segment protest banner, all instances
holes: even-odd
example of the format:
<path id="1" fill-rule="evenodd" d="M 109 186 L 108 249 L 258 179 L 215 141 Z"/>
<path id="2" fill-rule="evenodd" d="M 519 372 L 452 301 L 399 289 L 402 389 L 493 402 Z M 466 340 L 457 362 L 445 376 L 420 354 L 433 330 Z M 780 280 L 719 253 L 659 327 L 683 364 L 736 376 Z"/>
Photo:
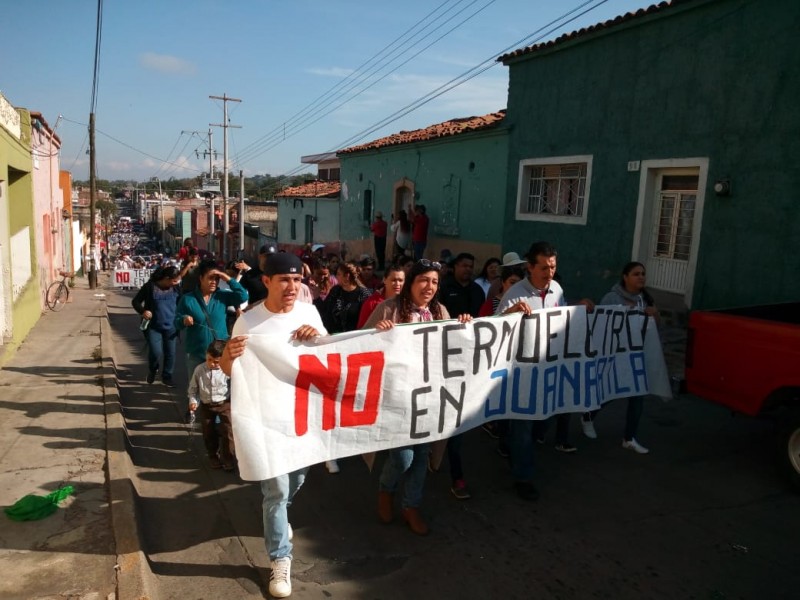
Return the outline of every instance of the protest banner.
<path id="1" fill-rule="evenodd" d="M 122 288 L 141 288 L 150 278 L 152 270 L 146 269 L 114 269 L 112 280 L 113 287 Z"/>
<path id="2" fill-rule="evenodd" d="M 450 321 L 401 325 L 387 331 L 368 330 L 320 338 L 314 343 L 299 343 L 266 335 L 250 335 L 244 355 L 234 362 L 232 373 L 232 417 L 241 477 L 246 480 L 265 479 L 331 459 L 443 439 L 498 418 L 543 419 L 559 413 L 590 411 L 615 398 L 650 394 L 670 398 L 671 390 L 656 325 L 639 310 L 599 305 L 591 314 L 581 306 L 538 310 L 525 317 L 521 313 L 473 320 L 466 324 Z"/>

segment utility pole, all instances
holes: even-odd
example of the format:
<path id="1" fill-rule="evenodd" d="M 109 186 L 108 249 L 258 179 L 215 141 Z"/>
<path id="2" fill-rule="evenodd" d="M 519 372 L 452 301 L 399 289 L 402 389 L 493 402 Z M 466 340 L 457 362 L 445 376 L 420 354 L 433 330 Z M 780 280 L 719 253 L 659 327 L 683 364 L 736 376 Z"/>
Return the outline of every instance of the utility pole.
<path id="1" fill-rule="evenodd" d="M 89 140 L 90 162 L 89 168 L 90 188 L 90 251 L 88 281 L 90 289 L 96 289 L 97 285 L 97 266 L 95 261 L 96 245 L 96 231 L 95 218 L 97 187 L 96 182 L 95 159 L 95 114 L 92 112 L 89 119 Z"/>
<path id="2" fill-rule="evenodd" d="M 223 93 L 223 96 L 209 96 L 210 99 L 218 99 L 223 100 L 223 124 L 210 124 L 210 126 L 223 127 L 223 174 L 224 180 L 223 197 L 222 201 L 223 205 L 223 223 L 222 250 L 223 260 L 228 260 L 227 249 L 227 235 L 229 227 L 229 216 L 227 204 L 229 195 L 228 166 L 227 129 L 231 127 L 236 128 L 241 128 L 241 126 L 228 124 L 227 102 L 241 102 L 241 99 L 232 98 Z M 212 220 L 214 215 L 212 211 Z"/>
<path id="3" fill-rule="evenodd" d="M 239 213 L 239 250 L 242 257 L 244 256 L 244 226 L 245 196 L 244 198 L 245 190 L 243 173 L 243 169 L 239 171 L 240 181 L 240 190 Z"/>
<path id="4" fill-rule="evenodd" d="M 213 131 L 210 127 L 208 131 L 209 149 L 208 153 L 209 159 L 209 178 L 214 180 L 214 172 L 213 159 L 215 155 L 213 151 Z"/>
<path id="5" fill-rule="evenodd" d="M 160 220 L 161 234 L 161 244 L 162 252 L 166 251 L 166 240 L 165 223 L 164 208 L 163 197 L 160 179 L 154 176 L 150 180 L 151 182 L 158 183 L 159 203 Z"/>
<path id="6" fill-rule="evenodd" d="M 215 247 L 215 222 L 214 215 L 215 209 L 214 194 L 214 190 L 208 190 L 203 186 L 203 190 L 209 192 L 210 213 L 211 217 L 209 225 L 209 229 L 207 245 L 213 250 Z M 213 160 L 217 157 L 213 149 L 213 131 L 209 127 L 208 134 L 208 150 L 203 151 L 203 158 L 208 157 L 209 161 L 209 165 L 208 180 L 214 180 L 214 167 Z M 182 131 L 182 133 L 190 133 L 193 135 L 197 134 L 199 137 L 200 131 Z M 196 155 L 199 159 L 200 154 L 196 151 Z"/>
<path id="7" fill-rule="evenodd" d="M 210 217 L 209 240 L 207 245 L 211 248 L 215 250 L 216 246 L 215 241 L 215 202 L 214 200 L 215 196 L 213 190 L 210 194 Z M 213 157 L 214 157 L 212 141 L 212 129 L 209 127 L 209 178 L 214 179 L 213 162 Z"/>

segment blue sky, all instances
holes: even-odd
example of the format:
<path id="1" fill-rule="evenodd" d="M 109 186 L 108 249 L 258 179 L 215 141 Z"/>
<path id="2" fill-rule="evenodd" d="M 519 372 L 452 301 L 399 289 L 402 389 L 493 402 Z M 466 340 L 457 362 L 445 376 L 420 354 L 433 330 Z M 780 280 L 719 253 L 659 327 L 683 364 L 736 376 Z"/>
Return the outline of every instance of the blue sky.
<path id="1" fill-rule="evenodd" d="M 195 176 L 207 169 L 207 134 L 210 124 L 223 123 L 222 101 L 208 99 L 210 95 L 237 97 L 242 103 L 229 103 L 229 122 L 242 128 L 229 128 L 229 166 L 248 175 L 294 173 L 302 155 L 319 153 L 458 117 L 486 114 L 506 107 L 508 69 L 499 64 L 404 116 L 356 140 L 356 136 L 449 81 L 518 44 L 555 19 L 584 4 L 588 13 L 546 34 L 542 41 L 654 3 L 634 0 L 407 0 L 400 2 L 381 0 L 105 0 L 96 117 L 98 178 L 138 180 Z M 5 9 L 0 40 L 0 92 L 14 105 L 41 112 L 52 127 L 62 114 L 56 133 L 62 138 L 61 168 L 72 171 L 75 179 L 88 179 L 87 127 L 91 98 L 97 4 L 95 0 L 30 0 Z M 222 128 L 214 127 L 215 166 L 222 169 Z"/>

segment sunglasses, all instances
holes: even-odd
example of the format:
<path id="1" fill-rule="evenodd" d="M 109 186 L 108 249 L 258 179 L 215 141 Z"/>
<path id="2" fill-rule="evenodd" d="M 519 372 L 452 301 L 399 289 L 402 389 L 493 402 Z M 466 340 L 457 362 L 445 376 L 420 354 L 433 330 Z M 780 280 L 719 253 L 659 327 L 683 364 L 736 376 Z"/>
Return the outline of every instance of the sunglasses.
<path id="1" fill-rule="evenodd" d="M 425 268 L 431 268 L 438 271 L 442 267 L 441 263 L 435 261 L 431 261 L 427 259 L 419 259 L 416 264 L 421 266 Z"/>

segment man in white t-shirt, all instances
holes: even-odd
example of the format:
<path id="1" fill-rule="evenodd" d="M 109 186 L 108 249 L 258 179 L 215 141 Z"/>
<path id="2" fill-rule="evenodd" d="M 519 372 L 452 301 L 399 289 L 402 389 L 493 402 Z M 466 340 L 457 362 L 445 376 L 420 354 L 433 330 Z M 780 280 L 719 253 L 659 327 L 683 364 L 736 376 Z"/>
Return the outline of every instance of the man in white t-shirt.
<path id="1" fill-rule="evenodd" d="M 244 353 L 248 334 L 285 334 L 287 340 L 307 341 L 328 334 L 317 311 L 312 304 L 299 301 L 303 268 L 301 260 L 292 253 L 278 253 L 271 256 L 266 265 L 262 280 L 268 291 L 267 298 L 241 315 L 234 325 L 231 338 L 226 347 L 220 362 L 223 371 L 230 376 L 233 361 Z M 234 436 L 242 479 L 261 481 L 261 489 L 264 497 L 263 514 L 265 544 L 270 558 L 272 570 L 268 592 L 274 597 L 283 598 L 291 594 L 292 531 L 288 519 L 287 510 L 295 494 L 303 484 L 308 467 L 270 479 L 261 479 L 257 469 L 249 468 L 248 464 L 263 462 L 257 460 L 249 461 L 246 452 L 251 445 L 248 440 L 238 438 L 241 434 L 236 427 L 237 410 L 234 403 L 232 410 Z M 264 402 L 281 400 L 264 398 Z"/>

